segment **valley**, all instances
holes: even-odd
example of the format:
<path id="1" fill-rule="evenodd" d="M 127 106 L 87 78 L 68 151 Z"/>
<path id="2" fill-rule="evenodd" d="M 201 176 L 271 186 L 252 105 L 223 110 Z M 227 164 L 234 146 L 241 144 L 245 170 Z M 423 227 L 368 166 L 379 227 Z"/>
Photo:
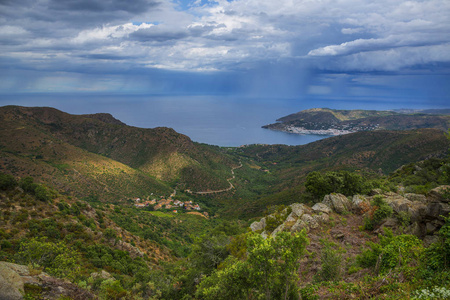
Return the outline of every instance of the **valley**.
<path id="1" fill-rule="evenodd" d="M 376 121 L 379 127 L 336 136 L 300 146 L 272 145 L 248 145 L 240 147 L 220 147 L 197 143 L 169 128 L 146 129 L 129 126 L 107 114 L 73 115 L 51 108 L 0 106 L 0 275 L 13 274 L 3 285 L 28 299 L 338 299 L 346 298 L 415 299 L 427 291 L 450 290 L 449 269 L 450 253 L 449 222 L 450 164 L 449 156 L 450 138 L 446 126 L 449 117 L 423 114 L 412 117 L 395 112 L 315 110 L 286 118 L 282 122 L 309 122 L 310 129 L 320 123 L 340 127 L 345 121 L 369 127 Z M 406 131 L 387 126 L 387 124 L 413 124 Z M 270 270 L 267 278 L 263 276 L 264 270 Z"/>

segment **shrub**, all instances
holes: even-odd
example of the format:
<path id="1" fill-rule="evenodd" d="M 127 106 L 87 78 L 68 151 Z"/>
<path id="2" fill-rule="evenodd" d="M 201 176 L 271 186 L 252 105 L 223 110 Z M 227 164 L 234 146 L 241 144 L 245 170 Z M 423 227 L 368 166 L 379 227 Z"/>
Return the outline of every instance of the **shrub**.
<path id="1" fill-rule="evenodd" d="M 17 182 L 15 178 L 11 175 L 2 173 L 0 173 L 0 190 L 7 190 L 12 189 L 17 186 Z"/>
<path id="2" fill-rule="evenodd" d="M 322 281 L 337 281 L 340 279 L 341 275 L 342 258 L 338 251 L 334 249 L 329 245 L 326 245 L 321 254 L 321 269 L 319 273 L 319 276 Z"/>
<path id="3" fill-rule="evenodd" d="M 58 277 L 73 277 L 78 274 L 79 268 L 78 259 L 79 261 L 79 253 L 70 248 L 62 241 L 57 243 L 48 242 L 43 239 L 32 238 L 30 240 L 22 242 L 16 255 L 17 261 L 26 264 L 31 264 L 41 266 L 45 272 Z"/>
<path id="4" fill-rule="evenodd" d="M 378 195 L 374 197 L 374 198 L 371 205 L 372 205 L 372 210 L 368 217 L 367 216 L 364 220 L 364 229 L 367 230 L 373 230 L 377 225 L 381 224 L 383 220 L 389 217 L 393 214 L 393 210 L 386 202 L 381 195 Z"/>

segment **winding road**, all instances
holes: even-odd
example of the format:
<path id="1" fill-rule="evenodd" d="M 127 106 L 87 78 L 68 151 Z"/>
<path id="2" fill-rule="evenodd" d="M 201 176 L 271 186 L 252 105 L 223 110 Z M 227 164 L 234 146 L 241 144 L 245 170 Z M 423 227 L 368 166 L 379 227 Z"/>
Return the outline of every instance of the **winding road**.
<path id="1" fill-rule="evenodd" d="M 239 166 L 235 167 L 234 166 L 231 170 L 232 177 L 227 179 L 227 180 L 230 185 L 228 188 L 219 190 L 207 191 L 191 192 L 194 194 L 201 194 L 199 195 L 218 193 L 225 192 L 229 191 L 234 188 L 233 184 L 231 182 L 235 177 L 235 175 L 234 170 L 235 170 L 242 167 L 242 163 L 243 162 L 239 161 Z"/>

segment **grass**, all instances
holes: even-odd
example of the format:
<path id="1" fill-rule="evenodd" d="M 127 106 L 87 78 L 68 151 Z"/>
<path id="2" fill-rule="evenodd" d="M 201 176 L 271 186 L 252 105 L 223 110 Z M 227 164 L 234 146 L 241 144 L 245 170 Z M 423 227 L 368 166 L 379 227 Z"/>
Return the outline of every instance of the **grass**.
<path id="1" fill-rule="evenodd" d="M 168 213 L 160 211 L 149 211 L 149 213 L 155 216 L 165 218 L 173 218 L 176 216 L 172 213 Z"/>

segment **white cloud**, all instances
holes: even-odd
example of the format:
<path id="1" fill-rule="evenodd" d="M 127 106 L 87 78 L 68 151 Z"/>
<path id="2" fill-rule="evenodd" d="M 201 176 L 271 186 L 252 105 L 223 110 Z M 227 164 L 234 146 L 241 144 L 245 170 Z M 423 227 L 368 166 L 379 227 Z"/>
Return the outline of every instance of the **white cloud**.
<path id="1" fill-rule="evenodd" d="M 192 71 L 205 70 L 224 70 L 245 68 L 255 62 L 268 61 L 276 62 L 282 59 L 304 60 L 309 59 L 309 63 L 323 69 L 338 70 L 393 70 L 411 66 L 432 63 L 447 62 L 447 55 L 438 49 L 447 49 L 450 42 L 450 0 L 409 1 L 329 0 L 318 1 L 298 0 L 235 0 L 230 2 L 225 0 L 210 1 L 202 5 L 201 1 L 193 1 L 188 10 L 180 11 L 174 2 L 168 1 L 138 0 L 125 7 L 121 1 L 110 0 L 107 4 L 98 0 L 90 2 L 62 2 L 46 0 L 25 0 L 0 5 L 0 50 L 4 57 L 17 57 L 24 64 L 33 63 L 43 68 L 60 64 L 64 68 L 63 58 L 74 64 L 78 62 L 86 63 L 120 58 L 131 67 L 140 66 Z M 42 58 L 40 62 L 29 57 L 28 52 Z"/>

